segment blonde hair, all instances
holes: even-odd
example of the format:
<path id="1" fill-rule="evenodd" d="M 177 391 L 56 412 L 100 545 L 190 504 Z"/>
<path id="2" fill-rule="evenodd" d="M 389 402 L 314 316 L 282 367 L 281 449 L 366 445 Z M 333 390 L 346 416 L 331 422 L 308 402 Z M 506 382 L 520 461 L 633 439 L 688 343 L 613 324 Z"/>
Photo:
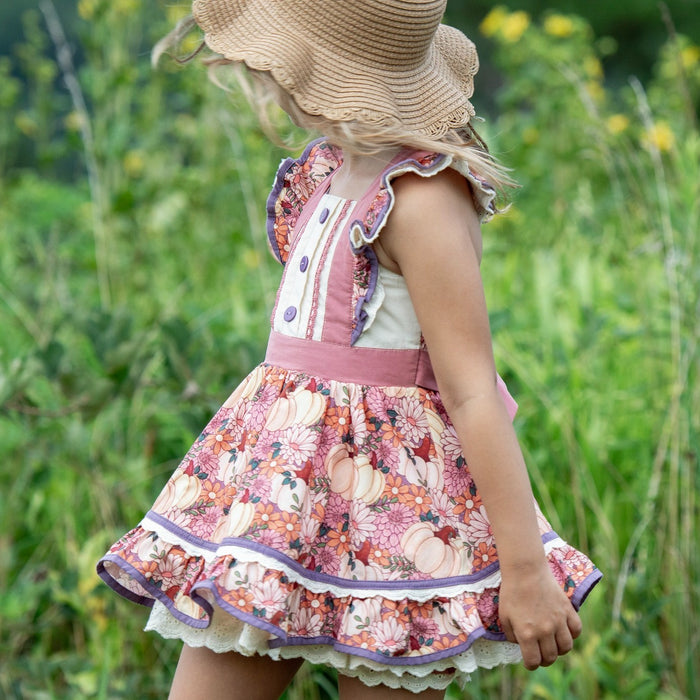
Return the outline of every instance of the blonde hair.
<path id="1" fill-rule="evenodd" d="M 263 131 L 275 144 L 294 150 L 300 144 L 291 144 L 281 138 L 273 113 L 280 107 L 295 125 L 306 131 L 315 131 L 343 149 L 361 155 L 370 155 L 390 147 L 400 146 L 447 155 L 464 162 L 473 171 L 488 181 L 502 194 L 506 188 L 517 186 L 506 168 L 491 155 L 485 143 L 471 124 L 449 131 L 439 138 L 403 129 L 399 126 L 384 126 L 353 121 L 337 121 L 310 114 L 301 109 L 290 94 L 278 85 L 269 72 L 250 69 L 241 61 L 233 61 L 213 53 L 202 60 L 208 66 L 210 78 L 218 86 L 227 91 L 233 92 L 228 76 L 233 77 L 237 86 L 255 111 Z M 152 65 L 156 65 L 162 55 L 176 48 L 196 25 L 190 14 L 179 22 L 175 28 L 155 45 L 152 54 Z M 204 50 L 205 45 L 202 41 L 194 51 L 183 57 L 174 57 L 178 63 L 188 63 Z"/>

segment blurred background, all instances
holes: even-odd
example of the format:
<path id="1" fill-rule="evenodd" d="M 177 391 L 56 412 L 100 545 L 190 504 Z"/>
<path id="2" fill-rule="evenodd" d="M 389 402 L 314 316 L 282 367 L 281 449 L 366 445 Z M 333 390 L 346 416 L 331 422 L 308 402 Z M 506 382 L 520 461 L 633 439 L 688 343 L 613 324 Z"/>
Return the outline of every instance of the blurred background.
<path id="1" fill-rule="evenodd" d="M 269 144 L 242 98 L 216 89 L 196 62 L 183 68 L 165 59 L 156 72 L 149 66 L 149 49 L 187 10 L 186 5 L 134 0 L 57 0 L 40 4 L 24 0 L 0 5 L 0 552 L 0 698 L 165 698 L 179 645 L 141 632 L 147 612 L 113 595 L 95 576 L 94 563 L 110 544 L 141 517 L 210 415 L 264 353 L 268 314 L 280 273 L 265 249 L 264 202 L 283 149 Z M 700 80 L 700 4 L 699 0 L 591 2 L 451 3 L 447 17 L 475 40 L 483 60 L 475 100 L 486 138 L 520 183 L 510 210 L 485 228 L 484 272 L 498 364 L 521 406 L 516 423 L 539 500 L 558 531 L 591 555 L 606 575 L 582 610 L 585 630 L 575 653 L 534 674 L 517 667 L 476 674 L 464 695 L 452 687 L 447 698 L 594 698 L 642 700 L 700 698 L 698 449 L 700 440 L 699 336 Z M 306 667 L 287 694 L 290 700 L 337 698 L 331 673 Z"/>

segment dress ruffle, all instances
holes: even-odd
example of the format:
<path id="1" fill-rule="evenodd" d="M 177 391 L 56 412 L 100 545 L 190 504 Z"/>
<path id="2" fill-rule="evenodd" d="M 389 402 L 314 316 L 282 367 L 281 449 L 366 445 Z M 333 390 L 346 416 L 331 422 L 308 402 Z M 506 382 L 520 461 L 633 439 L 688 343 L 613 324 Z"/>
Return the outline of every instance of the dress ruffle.
<path id="1" fill-rule="evenodd" d="M 120 594 L 143 605 L 163 604 L 172 623 L 163 623 L 163 610 L 153 616 L 161 627 L 180 630 L 179 638 L 201 640 L 232 626 L 238 630 L 228 644 L 244 653 L 252 653 L 238 637 L 253 634 L 255 652 L 309 657 L 310 651 L 347 673 L 385 673 L 394 680 L 407 673 L 413 680 L 450 669 L 466 674 L 486 658 L 506 663 L 517 652 L 507 644 L 498 619 L 499 572 L 496 548 L 487 515 L 462 454 L 461 446 L 437 393 L 417 387 L 382 387 L 343 383 L 265 364 L 256 368 L 220 409 L 187 454 L 142 523 L 116 543 L 99 564 L 99 574 Z M 550 568 L 576 608 L 601 576 L 586 556 L 559 539 L 538 510 L 539 525 Z M 431 688 L 440 679 L 429 677 Z"/>

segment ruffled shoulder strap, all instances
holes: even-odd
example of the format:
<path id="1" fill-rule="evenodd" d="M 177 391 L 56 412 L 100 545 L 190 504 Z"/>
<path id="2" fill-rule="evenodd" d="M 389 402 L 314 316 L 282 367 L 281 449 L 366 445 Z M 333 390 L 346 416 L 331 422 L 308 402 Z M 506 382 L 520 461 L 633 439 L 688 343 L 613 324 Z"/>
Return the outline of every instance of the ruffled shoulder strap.
<path id="1" fill-rule="evenodd" d="M 269 244 L 273 255 L 284 265 L 288 257 L 291 243 L 290 237 L 303 207 L 317 188 L 342 162 L 342 156 L 338 149 L 321 138 L 309 144 L 298 159 L 286 158 L 279 166 L 273 187 L 267 201 L 267 228 Z"/>
<path id="2" fill-rule="evenodd" d="M 450 156 L 434 153 L 404 151 L 400 158 L 389 166 L 382 176 L 374 190 L 367 193 L 360 206 L 355 210 L 360 217 L 352 222 L 350 233 L 350 239 L 355 252 L 359 252 L 377 239 L 394 205 L 394 194 L 391 182 L 396 178 L 409 172 L 425 177 L 430 177 L 450 167 L 456 170 L 466 178 L 470 184 L 476 208 L 482 223 L 489 221 L 496 213 L 496 190 L 486 180 L 470 169 L 467 163 Z"/>

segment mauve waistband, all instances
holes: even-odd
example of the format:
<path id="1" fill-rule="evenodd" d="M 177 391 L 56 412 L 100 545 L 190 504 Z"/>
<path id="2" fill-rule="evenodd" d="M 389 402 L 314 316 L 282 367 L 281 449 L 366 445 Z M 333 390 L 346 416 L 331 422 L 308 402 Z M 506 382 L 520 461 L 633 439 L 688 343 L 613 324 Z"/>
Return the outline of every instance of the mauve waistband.
<path id="1" fill-rule="evenodd" d="M 302 372 L 317 377 L 356 384 L 378 386 L 418 386 L 433 391 L 438 389 L 427 351 L 419 349 L 386 349 L 336 345 L 330 343 L 291 337 L 273 331 L 270 335 L 265 359 L 266 363 Z M 519 406 L 511 395 L 501 377 L 497 376 L 498 388 L 512 421 Z"/>
<path id="2" fill-rule="evenodd" d="M 344 382 L 376 386 L 418 386 L 434 391 L 438 389 L 427 351 L 419 349 L 387 349 L 337 345 L 329 343 L 287 336 L 273 331 L 270 336 L 264 362 L 319 377 Z"/>

